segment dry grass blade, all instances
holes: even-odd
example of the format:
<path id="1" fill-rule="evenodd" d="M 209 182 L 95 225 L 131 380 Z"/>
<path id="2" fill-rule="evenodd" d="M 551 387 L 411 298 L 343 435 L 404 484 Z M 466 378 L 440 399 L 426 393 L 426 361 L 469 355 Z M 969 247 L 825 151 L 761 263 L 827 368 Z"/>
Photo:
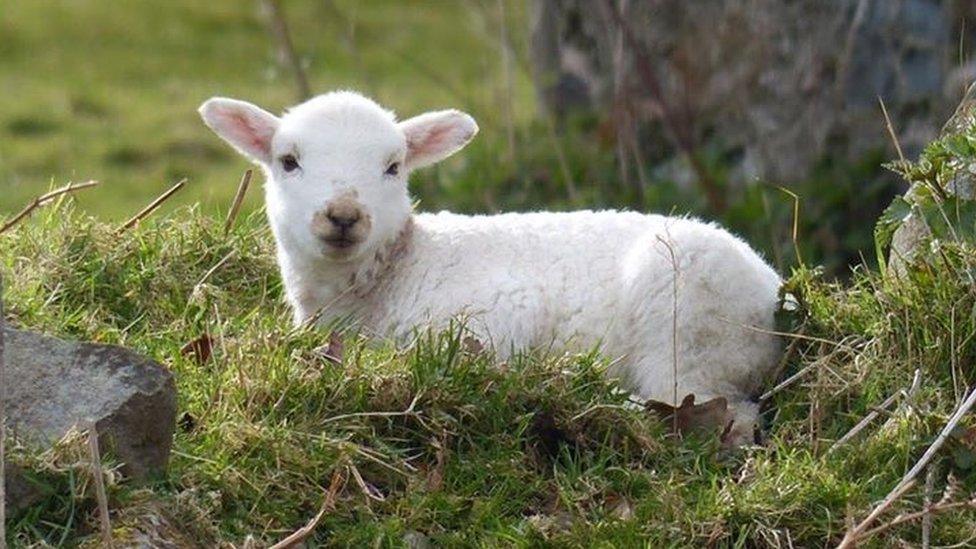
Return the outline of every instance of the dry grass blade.
<path id="1" fill-rule="evenodd" d="M 89 429 L 88 438 L 91 461 L 93 479 L 96 490 L 96 494 L 98 507 L 101 532 L 104 547 L 111 549 L 113 546 L 112 533 L 107 499 L 102 471 L 102 467 L 98 442 L 96 426 L 93 422 Z"/>
<path id="2" fill-rule="evenodd" d="M 923 470 L 946 441 L 951 433 L 976 402 L 976 387 L 973 387 L 964 402 L 959 405 L 936 439 L 923 455 L 881 503 L 860 523 L 853 528 L 849 530 L 839 545 L 838 549 L 854 547 L 877 517 L 913 485 L 918 474 Z"/>
<path id="3" fill-rule="evenodd" d="M 879 95 L 878 99 L 884 118 L 887 130 L 899 156 L 899 161 L 903 164 L 906 160 L 902 148 L 895 132 L 885 104 L 882 98 Z"/>
<path id="4" fill-rule="evenodd" d="M 152 213 L 164 202 L 183 187 L 187 183 L 187 179 L 183 178 L 169 189 L 154 200 L 148 205 L 121 226 L 117 233 L 121 233 L 135 226 L 143 219 Z"/>
<path id="5" fill-rule="evenodd" d="M 48 203 L 59 196 L 78 190 L 92 187 L 98 185 L 97 181 L 93 180 L 77 184 L 70 183 L 63 187 L 49 192 L 35 198 L 29 203 L 19 212 L 3 224 L 0 228 L 0 233 L 5 232 L 25 218 L 35 209 Z"/>
<path id="6" fill-rule="evenodd" d="M 838 448 L 852 439 L 880 415 L 882 411 L 887 410 L 904 391 L 895 391 L 879 405 L 873 409 L 849 431 L 834 443 L 825 454 L 829 455 Z M 905 394 L 911 393 L 913 388 L 917 388 L 920 381 L 921 370 L 917 369 L 915 373 L 911 387 Z"/>
<path id="7" fill-rule="evenodd" d="M 336 496 L 343 484 L 343 477 L 341 473 L 341 468 L 337 467 L 334 471 L 330 485 L 319 511 L 307 524 L 281 541 L 271 546 L 271 549 L 284 549 L 294 547 L 309 537 L 327 512 L 331 510 L 334 506 Z"/>
<path id="8" fill-rule="evenodd" d="M 666 130 L 666 134 L 680 153 L 684 156 L 695 173 L 702 188 L 709 206 L 714 212 L 721 213 L 727 209 L 726 199 L 719 186 L 699 157 L 690 112 L 677 113 L 668 100 L 663 87 L 657 77 L 653 63 L 648 52 L 637 38 L 628 22 L 612 0 L 604 0 L 603 6 L 622 35 L 624 41 L 634 56 L 636 74 L 641 80 L 644 86 L 659 109 L 661 119 Z"/>
<path id="9" fill-rule="evenodd" d="M 225 222 L 224 231 L 225 235 L 229 233 L 238 215 L 252 177 L 253 170 L 248 168 L 244 173 L 240 182 L 231 207 Z"/>
<path id="10" fill-rule="evenodd" d="M 280 0 L 264 0 L 263 5 L 270 19 L 271 30 L 279 48 L 279 53 L 290 66 L 293 72 L 296 82 L 299 101 L 304 101 L 311 97 L 311 88 L 307 76 L 296 51 Z"/>

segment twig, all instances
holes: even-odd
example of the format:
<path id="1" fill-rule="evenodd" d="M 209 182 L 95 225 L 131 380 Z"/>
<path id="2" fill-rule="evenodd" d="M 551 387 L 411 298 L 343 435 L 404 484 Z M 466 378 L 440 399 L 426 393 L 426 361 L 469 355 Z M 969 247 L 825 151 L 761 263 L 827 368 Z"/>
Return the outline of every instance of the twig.
<path id="1" fill-rule="evenodd" d="M 678 397 L 678 346 L 677 342 L 678 314 L 678 288 L 679 268 L 673 245 L 669 242 L 670 238 L 670 234 L 667 228 L 668 236 L 668 240 L 663 239 L 659 234 L 656 239 L 663 244 L 668 251 L 672 269 L 672 348 L 672 387 L 673 391 L 672 406 L 679 407 Z M 674 430 L 678 431 L 678 415 L 676 412 L 673 416 Z"/>
<path id="2" fill-rule="evenodd" d="M 884 103 L 884 98 L 883 100 L 879 94 L 878 99 L 878 104 L 881 105 L 881 114 L 883 114 L 885 118 L 885 127 L 888 128 L 888 134 L 891 138 L 891 142 L 895 144 L 895 150 L 898 151 L 898 161 L 904 163 L 905 161 L 905 153 L 902 152 L 901 147 L 901 143 L 898 142 L 898 137 L 895 133 L 895 127 L 891 125 L 891 119 L 888 115 L 888 110 Z"/>
<path id="3" fill-rule="evenodd" d="M 98 181 L 92 180 L 75 185 L 71 183 L 61 188 L 49 192 L 35 198 L 29 203 L 18 213 L 0 227 L 0 233 L 3 233 L 15 225 L 31 213 L 35 209 L 46 204 L 55 198 L 61 195 L 78 190 L 92 187 L 98 185 Z"/>
<path id="4" fill-rule="evenodd" d="M 947 511 L 962 507 L 971 507 L 976 508 L 976 500 L 970 499 L 954 502 L 934 505 L 927 509 L 902 515 L 900 515 L 891 521 L 867 531 L 861 536 L 866 538 L 877 534 L 883 531 L 907 522 L 913 521 L 922 518 L 924 519 L 931 514 Z"/>
<path id="5" fill-rule="evenodd" d="M 871 511 L 867 518 L 847 532 L 837 549 L 845 549 L 855 547 L 857 540 L 863 533 L 866 529 L 868 525 L 872 522 L 892 504 L 897 499 L 914 485 L 914 478 L 908 482 L 903 484 L 899 484 L 882 502 Z"/>
<path id="6" fill-rule="evenodd" d="M 883 99 L 878 95 L 878 99 L 885 121 L 887 130 L 899 156 L 900 162 L 904 163 L 906 160 L 891 121 Z"/>
<path id="7" fill-rule="evenodd" d="M 860 421 L 850 430 L 833 444 L 828 450 L 825 455 L 829 455 L 838 448 L 853 438 L 865 428 L 880 415 L 881 411 L 885 410 L 894 403 L 898 396 L 903 394 L 907 395 L 913 392 L 910 387 L 909 392 L 897 391 L 893 393 L 879 405 L 875 407 Z M 916 369 L 911 388 L 917 387 L 920 380 L 921 370 Z"/>
<path id="8" fill-rule="evenodd" d="M 415 414 L 415 405 L 423 393 L 417 393 L 406 410 L 399 412 L 367 412 L 344 414 L 330 417 L 323 420 L 322 423 L 329 423 L 343 419 L 347 419 L 357 417 L 396 417 Z"/>
<path id="9" fill-rule="evenodd" d="M 5 410 L 6 388 L 4 373 L 5 368 L 4 357 L 5 342 L 4 338 L 5 326 L 5 322 L 3 302 L 3 277 L 0 273 L 0 549 L 6 549 L 5 510 L 5 470 L 4 466 L 5 444 Z"/>
<path id="10" fill-rule="evenodd" d="M 197 283 L 194 287 L 194 289 L 198 288 L 203 284 L 221 267 L 235 254 L 236 250 L 234 248 L 205 273 L 201 279 Z"/>
<path id="11" fill-rule="evenodd" d="M 800 370 L 764 393 L 759 398 L 759 402 L 767 400 L 784 389 L 790 386 L 808 372 L 819 365 L 819 360 L 804 367 Z"/>
<path id="12" fill-rule="evenodd" d="M 104 482 L 98 442 L 96 424 L 92 423 L 89 429 L 88 438 L 90 453 L 93 479 L 96 490 L 96 494 L 99 512 L 100 524 L 104 547 L 111 549 L 113 546 L 112 533 L 107 499 Z"/>
<path id="13" fill-rule="evenodd" d="M 923 505 L 922 530 L 921 537 L 922 549 L 929 549 L 931 545 L 932 513 L 932 495 L 934 488 L 935 478 L 937 474 L 938 464 L 933 464 L 928 467 L 924 486 L 925 492 Z"/>
<path id="14" fill-rule="evenodd" d="M 652 63 L 649 56 L 632 31 L 630 26 L 615 6 L 613 0 L 603 0 L 611 17 L 623 35 L 624 40 L 634 55 L 636 71 L 659 109 L 666 132 L 678 150 L 685 158 L 695 172 L 704 191 L 710 208 L 718 214 L 726 210 L 726 199 L 697 154 L 694 134 L 690 127 L 683 127 L 678 123 L 677 116 L 666 99 L 664 91 L 654 72 Z M 690 118 L 685 125 L 690 126 Z"/>
<path id="15" fill-rule="evenodd" d="M 311 88 L 307 76 L 295 49 L 280 0 L 263 0 L 263 4 L 270 19 L 271 30 L 278 45 L 279 53 L 290 66 L 295 78 L 299 101 L 304 101 L 311 96 Z"/>
<path id="16" fill-rule="evenodd" d="M 154 200 L 148 205 L 130 219 L 118 230 L 116 234 L 120 234 L 138 224 L 143 219 L 153 212 L 166 200 L 183 187 L 186 183 L 187 179 L 183 178 L 169 189 Z"/>
<path id="17" fill-rule="evenodd" d="M 507 143 L 508 147 L 507 154 L 509 162 L 514 162 L 516 153 L 516 143 L 513 107 L 513 76 L 511 58 L 511 52 L 507 32 L 505 0 L 497 0 L 497 4 L 499 23 L 499 40 L 502 65 L 502 74 L 504 81 L 504 103 Z"/>
<path id="18" fill-rule="evenodd" d="M 950 434 L 962 419 L 976 403 L 976 387 L 974 385 L 965 401 L 958 407 L 936 439 L 923 455 L 892 490 L 886 498 L 859 524 L 847 532 L 838 549 L 853 547 L 874 520 L 897 499 L 906 492 L 909 487 L 914 484 L 916 477 L 929 463 L 948 438 Z"/>
<path id="19" fill-rule="evenodd" d="M 284 549 L 294 547 L 309 537 L 317 526 L 326 513 L 334 508 L 336 496 L 343 484 L 342 471 L 342 467 L 336 467 L 329 487 L 319 511 L 307 524 L 271 547 L 271 549 Z"/>
<path id="20" fill-rule="evenodd" d="M 246 193 L 249 187 L 252 176 L 252 169 L 247 169 L 244 173 L 240 182 L 230 210 L 229 211 L 225 222 L 224 231 L 225 235 L 228 235 L 238 215 Z"/>

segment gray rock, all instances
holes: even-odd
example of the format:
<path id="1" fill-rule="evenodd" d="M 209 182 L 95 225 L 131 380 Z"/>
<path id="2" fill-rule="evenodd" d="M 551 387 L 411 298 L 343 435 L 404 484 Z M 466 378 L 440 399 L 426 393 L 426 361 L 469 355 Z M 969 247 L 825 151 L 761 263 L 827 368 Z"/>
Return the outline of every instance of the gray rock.
<path id="1" fill-rule="evenodd" d="M 69 341 L 7 327 L 5 331 L 5 406 L 9 433 L 30 447 L 44 449 L 63 437 L 72 427 L 84 428 L 95 422 L 103 455 L 110 455 L 122 463 L 122 474 L 133 479 L 141 479 L 164 470 L 167 464 L 175 428 L 176 392 L 172 374 L 163 366 L 131 350 L 116 346 Z"/>
<path id="2" fill-rule="evenodd" d="M 676 124 L 704 150 L 716 150 L 732 163 L 732 179 L 745 183 L 757 177 L 786 184 L 805 179 L 824 156 L 855 160 L 888 144 L 877 99 L 883 97 L 906 154 L 912 156 L 933 138 L 963 91 L 957 22 L 971 23 L 976 14 L 976 3 L 966 0 L 700 0 L 696 2 L 612 0 L 645 50 Z M 620 140 L 635 139 L 649 161 L 674 150 L 662 137 L 661 110 L 641 75 L 639 59 L 621 35 L 603 0 L 534 0 L 531 45 L 533 68 L 541 103 L 557 114 L 580 109 L 612 122 L 616 112 L 630 113 L 637 125 L 613 123 Z"/>
<path id="3" fill-rule="evenodd" d="M 913 205 L 913 211 L 894 232 L 889 253 L 888 266 L 895 275 L 900 276 L 905 272 L 906 264 L 911 263 L 923 249 L 924 245 L 929 242 L 931 231 Z M 946 123 L 942 131 L 943 136 L 961 133 L 971 128 L 976 120 L 976 84 L 969 90 L 951 118 Z M 966 200 L 976 200 L 976 166 L 961 166 L 944 186 L 946 193 Z M 910 204 L 916 204 L 920 184 L 916 183 L 905 193 L 904 197 Z"/>

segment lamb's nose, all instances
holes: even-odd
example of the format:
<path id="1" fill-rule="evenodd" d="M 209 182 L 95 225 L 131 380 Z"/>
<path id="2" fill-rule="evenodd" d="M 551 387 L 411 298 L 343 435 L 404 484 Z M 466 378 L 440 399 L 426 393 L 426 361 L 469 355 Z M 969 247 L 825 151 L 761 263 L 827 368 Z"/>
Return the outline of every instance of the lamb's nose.
<path id="1" fill-rule="evenodd" d="M 358 222 L 361 216 L 357 210 L 352 212 L 331 212 L 327 213 L 327 218 L 332 224 L 341 229 L 346 230 L 350 228 Z"/>

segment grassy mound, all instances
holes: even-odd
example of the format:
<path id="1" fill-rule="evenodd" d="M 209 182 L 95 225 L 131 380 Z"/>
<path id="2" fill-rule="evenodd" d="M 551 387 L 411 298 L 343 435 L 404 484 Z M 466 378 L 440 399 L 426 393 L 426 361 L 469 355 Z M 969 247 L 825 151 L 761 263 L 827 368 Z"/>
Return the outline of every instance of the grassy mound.
<path id="1" fill-rule="evenodd" d="M 328 332 L 292 328 L 273 260 L 272 240 L 260 217 L 245 219 L 226 237 L 220 221 L 186 208 L 122 234 L 61 204 L 38 211 L 33 218 L 0 237 L 0 267 L 5 277 L 9 321 L 54 334 L 130 346 L 166 364 L 177 376 L 181 416 L 169 475 L 146 486 L 110 482 L 109 497 L 116 537 L 143 540 L 152 535 L 208 547 L 274 543 L 305 524 L 325 502 L 329 504 L 312 537 L 313 544 L 561 545 L 816 546 L 838 542 L 851 524 L 864 518 L 929 446 L 976 377 L 976 257 L 968 246 L 949 242 L 901 279 L 861 271 L 844 287 L 821 280 L 815 270 L 799 269 L 787 284 L 801 305 L 783 323 L 794 335 L 779 381 L 799 374 L 767 400 L 765 445 L 728 454 L 713 436 L 675 438 L 602 374 L 607 363 L 595 355 L 529 354 L 499 366 L 489 353 L 466 343 L 463 326 L 438 334 L 420 333 L 412 346 L 401 350 L 347 336 L 340 365 L 324 355 Z M 77 441 L 69 441 L 40 457 L 18 448 L 7 459 L 32 469 L 49 489 L 45 500 L 9 519 L 8 534 L 11 545 L 97 543 L 97 517 L 89 475 Z M 967 421 L 939 454 L 929 483 L 932 500 L 963 501 L 974 488 L 976 422 Z M 959 543 L 976 536 L 976 510 L 962 504 L 935 510 L 930 539 L 941 544 Z M 921 520 L 907 520 L 864 538 L 868 546 L 921 541 Z M 875 527 L 921 508 L 926 489 L 922 480 L 874 523 Z M 892 394 L 911 393 L 898 398 L 864 430 L 834 450 L 831 445 Z M 180 350 L 203 335 L 213 339 L 209 358 Z M 916 369 L 922 382 L 909 392 Z"/>

